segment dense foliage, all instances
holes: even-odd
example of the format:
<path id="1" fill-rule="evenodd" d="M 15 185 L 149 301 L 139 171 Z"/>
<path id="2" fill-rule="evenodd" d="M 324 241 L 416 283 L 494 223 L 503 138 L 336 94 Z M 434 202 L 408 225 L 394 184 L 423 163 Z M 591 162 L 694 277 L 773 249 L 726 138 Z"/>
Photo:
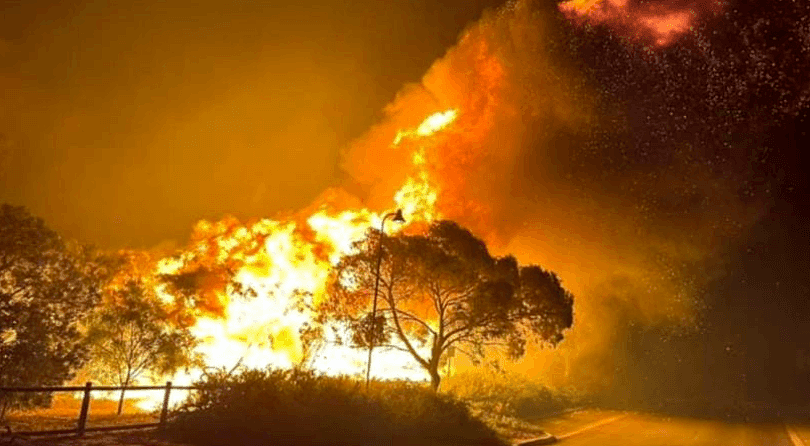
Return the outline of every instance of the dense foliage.
<path id="1" fill-rule="evenodd" d="M 33 216 L 24 208 L 2 204 L 0 208 L 0 386 L 29 386 L 58 385 L 71 378 L 87 359 L 87 349 L 83 342 L 82 323 L 99 300 L 103 284 L 110 275 L 112 264 L 87 248 L 67 244 L 39 218 Z M 0 409 L 3 415 L 8 408 L 47 404 L 51 396 L 46 394 L 3 394 Z"/>
<path id="2" fill-rule="evenodd" d="M 523 356 L 527 340 L 555 346 L 563 337 L 563 331 L 573 324 L 573 296 L 563 288 L 556 275 L 535 265 L 519 266 L 514 257 L 494 257 L 488 251 L 486 245 L 467 230 L 451 221 L 439 221 L 430 225 L 425 235 L 399 235 L 380 237 L 379 231 L 372 231 L 368 237 L 355 244 L 356 252 L 343 258 L 337 266 L 330 287 L 330 299 L 320 307 L 322 315 L 351 323 L 355 330 L 354 343 L 359 346 L 383 346 L 408 352 L 429 374 L 434 389 L 438 388 L 441 379 L 439 369 L 450 352 L 459 351 L 477 362 L 489 348 L 501 348 L 511 359 Z M 375 292 L 378 288 L 379 303 L 375 318 L 371 317 Z"/>
<path id="3" fill-rule="evenodd" d="M 483 423 L 473 418 L 464 404 L 446 395 L 437 394 L 426 388 L 412 383 L 392 383 L 374 382 L 367 392 L 363 385 L 352 379 L 318 376 L 309 371 L 295 370 L 248 370 L 232 376 L 223 372 L 212 374 L 199 384 L 210 387 L 195 394 L 173 418 L 166 434 L 174 440 L 200 445 L 237 444 L 241 445 L 310 446 L 353 446 L 363 444 L 441 444 L 445 443 L 491 445 L 504 444 Z"/>

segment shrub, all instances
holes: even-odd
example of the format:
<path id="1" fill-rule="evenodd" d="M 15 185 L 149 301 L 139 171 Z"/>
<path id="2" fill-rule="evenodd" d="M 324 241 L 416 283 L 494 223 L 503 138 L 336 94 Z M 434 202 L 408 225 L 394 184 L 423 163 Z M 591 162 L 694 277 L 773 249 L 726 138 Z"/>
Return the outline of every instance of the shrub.
<path id="1" fill-rule="evenodd" d="M 542 417 L 581 405 L 584 401 L 572 391 L 552 390 L 540 383 L 529 381 L 527 377 L 512 373 L 505 373 L 498 375 L 494 378 L 485 376 L 478 372 L 465 372 L 446 380 L 446 391 L 458 399 L 465 401 L 477 411 L 482 411 L 492 415 L 528 418 Z"/>
<path id="2" fill-rule="evenodd" d="M 172 439 L 197 445 L 229 445 L 320 446 L 355 446 L 365 444 L 416 444 L 420 441 L 447 442 L 499 446 L 503 444 L 483 423 L 472 417 L 464 404 L 446 395 L 437 394 L 422 386 L 403 382 L 374 382 L 367 393 L 364 384 L 345 377 L 327 377 L 300 370 L 248 370 L 232 376 L 224 373 L 215 373 L 198 384 L 206 389 L 195 392 L 170 421 L 165 434 Z"/>

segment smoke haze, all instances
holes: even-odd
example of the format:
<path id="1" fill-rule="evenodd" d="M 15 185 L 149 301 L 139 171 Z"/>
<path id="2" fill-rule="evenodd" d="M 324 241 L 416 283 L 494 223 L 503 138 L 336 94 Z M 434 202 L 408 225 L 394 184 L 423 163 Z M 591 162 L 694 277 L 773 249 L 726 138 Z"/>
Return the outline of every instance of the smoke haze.
<path id="1" fill-rule="evenodd" d="M 352 145 L 343 158 L 343 167 L 372 203 L 382 206 L 406 173 L 389 166 L 408 166 L 405 153 L 387 145 L 398 128 L 411 126 L 428 113 L 456 107 L 460 114 L 451 134 L 427 156 L 431 174 L 439 190 L 439 206 L 444 215 L 474 229 L 499 253 L 514 253 L 524 263 L 538 263 L 558 273 L 575 296 L 575 325 L 557 350 L 531 353 L 517 368 L 547 385 L 595 392 L 607 389 L 629 401 L 711 397 L 720 405 L 747 399 L 778 400 L 790 393 L 777 385 L 780 367 L 770 367 L 768 373 L 739 361 L 741 357 L 767 354 L 778 337 L 755 341 L 757 334 L 744 328 L 749 312 L 769 305 L 761 301 L 743 311 L 728 298 L 729 277 L 741 269 L 727 249 L 758 234 L 784 192 L 806 184 L 789 170 L 781 170 L 799 147 L 790 135 L 807 99 L 808 77 L 795 71 L 802 54 L 808 54 L 807 29 L 789 20 L 805 20 L 796 5 L 783 23 L 767 23 L 768 10 L 752 12 L 742 3 L 722 17 L 719 3 L 661 2 L 663 15 L 694 8 L 704 14 L 690 14 L 689 25 L 652 34 L 647 15 L 655 6 L 623 5 L 636 13 L 623 15 L 620 23 L 607 14 L 597 15 L 611 27 L 572 30 L 545 6 L 530 2 L 513 2 L 489 12 L 462 34 L 457 44 L 431 66 L 420 83 L 405 87 L 386 108 L 387 118 Z M 790 30 L 794 44 L 767 48 L 767 37 L 777 29 Z M 767 81 L 754 60 L 775 60 Z M 772 324 L 793 324 L 790 314 L 776 311 Z M 731 35 L 740 33 L 750 44 L 742 53 Z M 741 325 L 729 328 L 725 316 L 732 314 Z M 634 30 L 630 41 L 610 35 Z M 717 327 L 724 326 L 737 334 L 720 336 Z M 757 299 L 745 286 L 734 293 Z M 768 276 L 771 265 L 764 261 L 760 275 Z M 788 345 L 785 359 L 792 362 L 796 356 Z M 786 299 L 807 299 L 806 290 Z M 680 387 L 666 384 L 677 376 Z"/>
<path id="2" fill-rule="evenodd" d="M 763 211 L 760 203 L 743 203 L 736 195 L 736 179 L 716 174 L 682 147 L 672 154 L 674 140 L 649 150 L 662 161 L 646 166 L 643 160 L 631 160 L 624 139 L 631 130 L 600 113 L 609 97 L 570 63 L 568 51 L 559 41 L 563 24 L 549 11 L 529 2 L 513 2 L 486 14 L 460 36 L 458 44 L 432 65 L 419 84 L 406 86 L 386 108 L 387 118 L 348 148 L 343 157 L 343 167 L 376 206 L 382 208 L 408 171 L 391 169 L 391 165 L 407 167 L 408 152 L 389 144 L 398 129 L 414 126 L 422 116 L 445 109 L 459 109 L 459 117 L 445 139 L 427 153 L 429 169 L 439 191 L 439 207 L 445 217 L 461 222 L 485 238 L 498 254 L 515 253 L 523 263 L 538 263 L 558 273 L 575 296 L 576 324 L 558 350 L 533 354 L 522 366 L 532 374 L 549 373 L 547 383 L 589 386 L 611 383 L 616 359 L 612 357 L 616 345 L 624 342 L 626 324 L 669 324 L 686 329 L 697 329 L 700 291 L 714 275 L 696 271 L 722 240 L 738 235 Z"/>

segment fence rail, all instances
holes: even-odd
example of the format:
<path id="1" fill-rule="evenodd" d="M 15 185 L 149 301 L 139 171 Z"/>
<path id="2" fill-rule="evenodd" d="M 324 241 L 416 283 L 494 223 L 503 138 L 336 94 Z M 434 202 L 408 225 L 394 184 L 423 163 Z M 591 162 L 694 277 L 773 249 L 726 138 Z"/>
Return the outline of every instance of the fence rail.
<path id="1" fill-rule="evenodd" d="M 69 392 L 84 391 L 87 386 L 53 386 L 49 387 L 0 387 L 0 394 L 7 392 Z M 92 386 L 92 391 L 115 391 L 124 389 L 128 391 L 131 390 L 162 390 L 167 388 L 167 385 L 159 386 L 129 386 L 125 387 L 119 386 Z M 171 386 L 172 389 L 179 390 L 196 390 L 202 388 L 202 386 Z"/>
<path id="2" fill-rule="evenodd" d="M 153 428 L 164 429 L 167 421 L 170 396 L 172 390 L 196 390 L 204 388 L 204 386 L 173 386 L 170 380 L 164 386 L 93 386 L 92 382 L 87 382 L 85 386 L 60 386 L 38 387 L 0 387 L 0 396 L 7 393 L 18 392 L 24 393 L 39 392 L 83 392 L 83 398 L 76 428 L 70 429 L 41 430 L 35 431 L 0 432 L 0 437 L 9 435 L 32 436 L 65 435 L 74 434 L 81 437 L 87 432 L 112 431 L 135 429 Z M 122 390 L 164 390 L 164 397 L 158 423 L 146 423 L 87 427 L 87 421 L 92 391 L 119 391 Z"/>

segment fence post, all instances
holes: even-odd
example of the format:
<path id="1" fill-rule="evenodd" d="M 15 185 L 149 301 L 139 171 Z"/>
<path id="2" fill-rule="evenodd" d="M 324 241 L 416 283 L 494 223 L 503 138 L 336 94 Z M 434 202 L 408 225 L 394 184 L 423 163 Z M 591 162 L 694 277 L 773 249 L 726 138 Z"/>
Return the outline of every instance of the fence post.
<path id="1" fill-rule="evenodd" d="M 89 408 L 91 394 L 92 384 L 91 382 L 87 382 L 85 386 L 84 395 L 82 403 L 81 410 L 78 421 L 77 431 L 77 435 L 80 437 L 84 435 Z"/>
<path id="2" fill-rule="evenodd" d="M 165 428 L 167 418 L 169 402 L 172 383 L 171 381 L 167 381 L 165 391 L 163 403 L 159 421 L 159 430 L 164 430 Z"/>

